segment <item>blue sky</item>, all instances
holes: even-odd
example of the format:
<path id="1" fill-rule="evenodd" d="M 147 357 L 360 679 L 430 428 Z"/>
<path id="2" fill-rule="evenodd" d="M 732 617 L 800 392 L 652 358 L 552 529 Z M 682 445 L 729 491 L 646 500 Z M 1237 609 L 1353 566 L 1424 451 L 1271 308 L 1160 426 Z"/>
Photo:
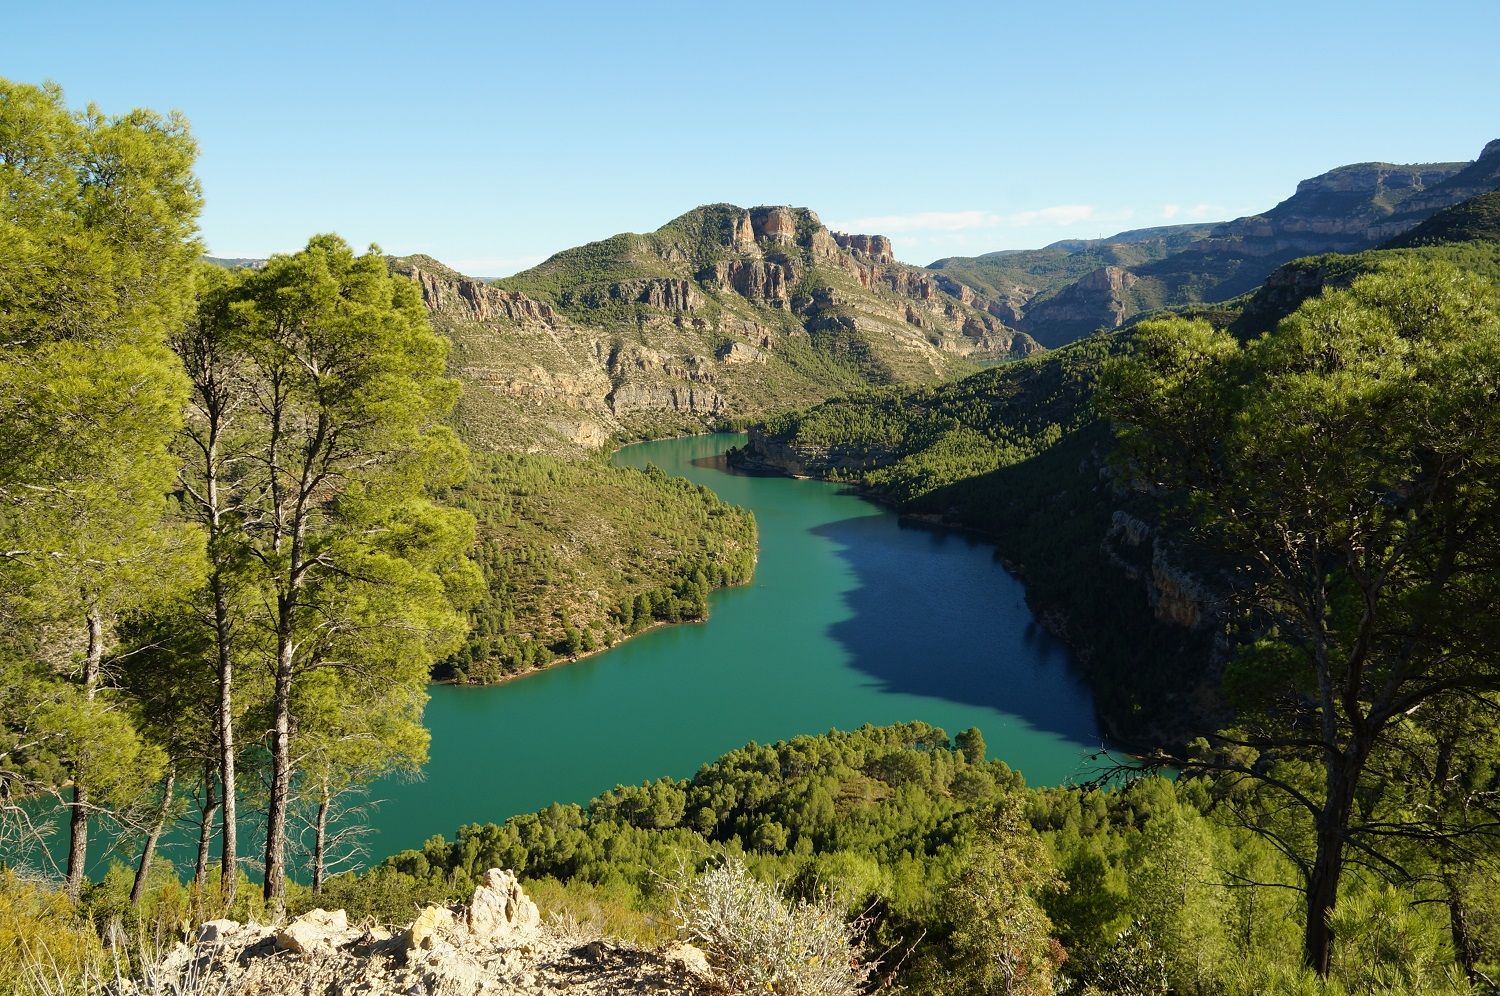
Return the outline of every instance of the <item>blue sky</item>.
<path id="1" fill-rule="evenodd" d="M 1245 3 L 785 3 L 345 3 L 73 3 L 11 1 L 0 17 L 0 75 L 27 82 L 59 81 L 75 106 L 92 100 L 111 113 L 140 105 L 186 112 L 202 145 L 203 237 L 215 255 L 256 256 L 297 248 L 312 232 L 329 231 L 397 253 L 427 252 L 471 273 L 501 276 L 564 248 L 627 230 L 650 230 L 701 202 L 787 203 L 812 207 L 832 226 L 892 235 L 898 256 L 913 263 L 1187 220 L 1228 218 L 1267 208 L 1289 195 L 1299 179 L 1347 162 L 1468 160 L 1500 133 L 1499 2 Z"/>

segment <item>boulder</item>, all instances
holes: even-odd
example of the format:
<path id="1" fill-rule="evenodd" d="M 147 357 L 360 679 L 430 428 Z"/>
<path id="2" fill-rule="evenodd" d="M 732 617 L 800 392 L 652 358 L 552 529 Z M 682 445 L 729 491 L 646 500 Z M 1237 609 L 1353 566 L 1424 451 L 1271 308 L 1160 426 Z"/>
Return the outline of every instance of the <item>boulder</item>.
<path id="1" fill-rule="evenodd" d="M 456 922 L 452 912 L 445 907 L 429 906 L 424 908 L 406 932 L 405 947 L 409 950 L 424 950 L 431 949 L 438 933 L 441 928 L 451 926 Z"/>
<path id="2" fill-rule="evenodd" d="M 678 967 L 689 974 L 702 979 L 710 979 L 714 973 L 704 952 L 691 944 L 676 942 L 662 951 L 662 959 L 669 964 Z"/>
<path id="3" fill-rule="evenodd" d="M 219 919 L 206 922 L 200 926 L 197 936 L 197 943 L 201 945 L 217 945 L 225 943 L 225 935 L 241 929 L 241 924 L 237 921 L 226 919 Z"/>
<path id="4" fill-rule="evenodd" d="M 467 914 L 467 923 L 471 934 L 502 941 L 519 940 L 535 932 L 541 922 L 537 906 L 527 895 L 513 872 L 490 868 L 484 875 L 476 889 Z"/>
<path id="5" fill-rule="evenodd" d="M 276 933 L 275 945 L 278 950 L 289 951 L 306 956 L 323 953 L 331 953 L 343 939 L 348 930 L 347 916 L 344 910 L 328 911 L 318 908 L 294 919 Z"/>

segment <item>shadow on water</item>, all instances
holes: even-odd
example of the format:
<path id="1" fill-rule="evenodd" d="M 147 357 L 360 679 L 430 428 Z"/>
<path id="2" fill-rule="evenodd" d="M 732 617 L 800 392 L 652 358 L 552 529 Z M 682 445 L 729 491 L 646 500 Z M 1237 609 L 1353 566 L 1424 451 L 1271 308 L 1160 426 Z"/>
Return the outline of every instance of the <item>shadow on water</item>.
<path id="1" fill-rule="evenodd" d="M 1036 729 L 1085 743 L 1099 739 L 1091 695 L 1075 670 L 1069 649 L 1038 624 L 1025 602 L 1023 585 L 1003 567 L 989 544 L 955 531 L 901 521 L 893 516 L 871 516 L 828 522 L 811 531 L 832 543 L 840 558 L 854 574 L 854 582 L 843 596 L 849 615 L 828 625 L 828 634 L 847 650 L 852 665 L 870 677 L 882 691 L 938 698 L 959 704 L 995 709 L 1014 715 Z"/>

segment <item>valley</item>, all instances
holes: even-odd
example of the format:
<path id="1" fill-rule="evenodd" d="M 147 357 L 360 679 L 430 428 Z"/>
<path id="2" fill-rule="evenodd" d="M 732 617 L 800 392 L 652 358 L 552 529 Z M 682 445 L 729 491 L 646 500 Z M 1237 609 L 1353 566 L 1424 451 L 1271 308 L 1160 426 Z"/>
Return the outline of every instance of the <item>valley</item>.
<path id="1" fill-rule="evenodd" d="M 1485 996 L 1500 976 L 1500 139 L 1471 161 L 1336 166 L 1266 210 L 1225 221 L 1187 200 L 1100 211 L 1093 202 L 1004 210 L 938 209 L 972 156 L 922 163 L 920 186 L 869 156 L 800 155 L 772 169 L 740 171 L 772 142 L 735 144 L 706 187 L 677 175 L 671 191 L 800 195 L 770 180 L 826 171 L 853 190 L 870 178 L 892 199 L 887 213 L 706 202 L 650 229 L 584 241 L 505 277 L 483 280 L 427 253 L 360 251 L 326 225 L 292 251 L 210 256 L 204 190 L 222 190 L 246 146 L 202 159 L 186 116 L 70 106 L 60 86 L 0 80 L 0 996 L 683 991 L 1022 996 Z M 496 198 L 537 231 L 594 237 L 504 181 L 528 157 L 623 192 L 652 180 L 603 118 L 553 113 L 488 148 L 484 189 L 467 190 L 464 211 Z M 348 168 L 312 199 L 364 189 L 363 216 L 414 191 L 442 204 L 444 171 L 469 167 L 467 154 L 374 189 Z M 1175 222 L 1100 237 L 947 257 L 919 266 L 897 259 L 897 245 L 952 250 L 1078 232 L 1079 219 Z M 469 245 L 424 200 L 412 210 L 451 242 L 405 231 L 408 246 Z M 450 257 L 488 274 L 542 255 Z M 322 218 L 320 205 L 256 201 L 272 217 Z M 728 148 L 688 114 L 673 127 Z M 317 161 L 305 136 L 285 176 Z M 1089 163 L 1102 184 L 1130 160 Z M 818 149 L 844 112 L 817 116 Z"/>

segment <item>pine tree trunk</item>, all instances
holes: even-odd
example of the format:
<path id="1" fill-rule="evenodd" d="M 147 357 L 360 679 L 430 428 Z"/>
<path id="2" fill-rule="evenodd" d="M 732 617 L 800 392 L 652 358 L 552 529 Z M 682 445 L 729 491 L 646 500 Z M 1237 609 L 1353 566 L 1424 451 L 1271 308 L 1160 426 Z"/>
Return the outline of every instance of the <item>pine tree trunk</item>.
<path id="1" fill-rule="evenodd" d="M 1445 902 L 1449 913 L 1451 937 L 1455 954 L 1470 983 L 1480 982 L 1478 968 L 1479 950 L 1469 926 L 1469 911 L 1456 878 L 1450 869 L 1444 868 L 1443 878 L 1446 889 Z"/>
<path id="2" fill-rule="evenodd" d="M 69 898 L 76 901 L 80 897 L 86 866 L 88 839 L 88 825 L 87 808 L 89 801 L 87 789 L 75 781 L 72 793 L 70 825 L 70 841 L 66 877 L 66 891 Z"/>
<path id="3" fill-rule="evenodd" d="M 228 599 L 222 575 L 216 570 L 212 579 L 219 689 L 217 737 L 220 749 L 219 760 L 223 813 L 222 825 L 221 892 L 225 909 L 229 909 L 235 901 L 237 888 L 237 816 L 236 761 L 233 714 L 233 662 L 230 643 L 231 638 Z"/>
<path id="4" fill-rule="evenodd" d="M 273 694 L 272 773 L 268 811 L 265 860 L 264 899 L 278 912 L 284 904 L 285 880 L 286 822 L 292 772 L 290 760 L 290 706 L 294 648 L 291 639 L 289 610 L 283 609 L 283 616 L 285 620 L 278 635 L 278 660 Z"/>
<path id="5" fill-rule="evenodd" d="M 1353 805 L 1355 763 L 1362 764 L 1362 754 L 1356 753 L 1361 759 L 1357 762 L 1344 757 L 1329 763 L 1326 774 L 1326 801 L 1317 822 L 1314 862 L 1307 881 L 1304 963 L 1322 978 L 1330 973 L 1334 935 L 1329 919 L 1336 905 L 1344 862 L 1345 832 Z"/>
<path id="6" fill-rule="evenodd" d="M 131 906 L 138 906 L 141 902 L 153 857 L 171 809 L 175 784 L 175 766 L 169 766 L 163 789 L 162 803 L 155 822 L 148 834 L 137 869 L 130 897 Z"/>
<path id="7" fill-rule="evenodd" d="M 81 893 L 86 870 L 89 828 L 88 821 L 89 791 L 84 781 L 86 773 L 75 770 L 71 809 L 69 850 L 66 877 L 66 894 L 75 901 Z M 82 679 L 85 700 L 93 702 L 103 657 L 103 624 L 96 612 L 87 615 L 88 642 Z"/>
<path id="8" fill-rule="evenodd" d="M 204 774 L 204 801 L 201 809 L 199 841 L 195 867 L 194 882 L 201 897 L 206 884 L 212 842 L 214 815 L 220 806 L 216 794 L 216 783 L 213 767 L 208 767 Z"/>
<path id="9" fill-rule="evenodd" d="M 325 849 L 327 822 L 330 806 L 329 792 L 325 781 L 319 803 L 316 820 L 313 862 L 313 876 L 312 891 L 316 896 L 322 893 L 325 876 Z"/>

